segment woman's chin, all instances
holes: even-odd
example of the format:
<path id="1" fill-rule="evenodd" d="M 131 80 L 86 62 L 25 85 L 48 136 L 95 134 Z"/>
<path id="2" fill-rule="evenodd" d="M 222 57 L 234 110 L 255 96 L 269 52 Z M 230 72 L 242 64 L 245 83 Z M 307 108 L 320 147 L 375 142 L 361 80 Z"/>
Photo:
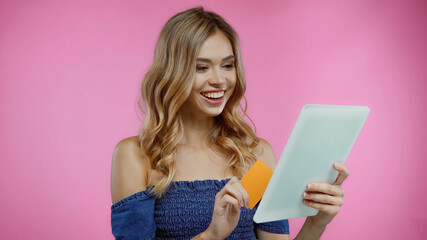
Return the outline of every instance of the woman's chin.
<path id="1" fill-rule="evenodd" d="M 206 116 L 211 117 L 216 117 L 222 114 L 222 113 L 224 109 L 225 108 L 221 106 L 221 107 L 212 108 L 208 109 L 205 109 L 205 111 L 203 111 Z"/>
<path id="2" fill-rule="evenodd" d="M 210 117 L 216 117 L 220 115 L 221 115 L 222 111 L 221 109 L 221 111 L 217 111 L 213 112 L 214 111 L 206 113 L 207 116 Z"/>

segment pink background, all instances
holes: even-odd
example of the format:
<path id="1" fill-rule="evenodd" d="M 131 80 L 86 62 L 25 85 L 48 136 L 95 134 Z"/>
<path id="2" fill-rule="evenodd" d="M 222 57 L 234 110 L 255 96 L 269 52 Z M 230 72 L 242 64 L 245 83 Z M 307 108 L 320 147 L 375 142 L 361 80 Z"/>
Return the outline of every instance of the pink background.
<path id="1" fill-rule="evenodd" d="M 199 5 L 201 1 L 9 1 L 5 0 L 0 3 L 0 221 L 1 239 L 112 239 L 110 223 L 110 194 L 109 183 L 112 151 L 118 140 L 138 133 L 141 115 L 137 108 L 140 81 L 151 63 L 155 41 L 165 21 L 179 11 Z M 266 1 L 242 1 L 203 1 L 203 6 L 224 16 L 240 34 L 248 85 L 249 112 L 257 127 L 257 133 L 271 143 L 279 157 L 302 106 L 307 103 L 365 105 L 371 107 L 371 113 L 347 161 L 352 174 L 344 186 L 346 193 L 342 210 L 324 234 L 324 239 L 422 239 L 427 233 L 426 183 L 427 91 L 427 5 L 425 1 Z M 293 219 L 291 223 L 291 237 L 295 236 L 304 219 Z"/>

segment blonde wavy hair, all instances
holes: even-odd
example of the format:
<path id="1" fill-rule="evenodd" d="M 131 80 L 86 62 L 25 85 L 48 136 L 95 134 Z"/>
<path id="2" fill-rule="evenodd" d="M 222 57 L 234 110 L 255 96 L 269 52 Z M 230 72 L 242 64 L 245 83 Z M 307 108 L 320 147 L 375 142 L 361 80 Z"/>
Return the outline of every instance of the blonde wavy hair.
<path id="1" fill-rule="evenodd" d="M 215 124 L 209 135 L 212 142 L 228 155 L 227 168 L 231 168 L 234 174 L 240 178 L 257 159 L 250 151 L 260 142 L 253 129 L 245 122 L 247 104 L 244 96 L 246 85 L 242 63 L 238 36 L 231 26 L 220 16 L 212 12 L 206 12 L 201 6 L 177 14 L 170 19 L 163 28 L 158 39 L 155 49 L 153 64 L 144 77 L 141 88 L 141 94 L 144 105 L 145 118 L 139 136 L 142 153 L 149 162 L 151 168 L 157 170 L 163 175 L 161 180 L 154 186 L 152 193 L 157 197 L 161 197 L 171 183 L 176 172 L 175 161 L 177 150 L 177 145 L 182 138 L 184 129 L 179 110 L 188 97 L 193 85 L 197 56 L 202 43 L 209 37 L 220 30 L 231 42 L 235 58 L 236 74 L 236 84 L 233 92 L 222 113 L 215 117 Z M 147 184 L 152 178 L 149 170 Z M 243 108 L 240 103 L 243 97 L 245 103 Z"/>

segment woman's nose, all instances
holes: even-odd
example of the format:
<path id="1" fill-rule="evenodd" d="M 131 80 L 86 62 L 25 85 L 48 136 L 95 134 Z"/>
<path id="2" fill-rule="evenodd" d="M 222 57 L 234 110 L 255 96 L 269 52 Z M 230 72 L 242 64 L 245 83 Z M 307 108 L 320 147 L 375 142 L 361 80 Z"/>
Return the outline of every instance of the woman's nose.
<path id="1" fill-rule="evenodd" d="M 218 69 L 214 69 L 212 72 L 212 75 L 210 79 L 210 83 L 213 84 L 222 84 L 226 82 L 225 77 L 221 72 L 222 71 Z"/>

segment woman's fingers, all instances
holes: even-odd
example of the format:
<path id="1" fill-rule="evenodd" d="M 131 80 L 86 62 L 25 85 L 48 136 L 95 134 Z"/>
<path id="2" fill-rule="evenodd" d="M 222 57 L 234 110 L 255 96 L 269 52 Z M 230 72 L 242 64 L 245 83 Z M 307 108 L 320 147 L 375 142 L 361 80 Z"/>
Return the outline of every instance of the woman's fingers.
<path id="1" fill-rule="evenodd" d="M 326 204 L 313 201 L 309 200 L 303 200 L 304 204 L 308 206 L 319 210 L 327 214 L 328 215 L 333 216 L 337 214 L 340 208 L 339 206 L 335 205 Z"/>
<path id="2" fill-rule="evenodd" d="M 240 210 L 241 207 L 240 204 L 236 198 L 230 195 L 227 194 L 218 199 L 220 208 L 219 209 L 218 215 L 222 216 L 223 215 L 226 213 L 227 207 L 229 205 L 233 206 L 236 210 Z"/>
<path id="3" fill-rule="evenodd" d="M 343 197 L 344 195 L 344 191 L 341 187 L 337 185 L 333 185 L 325 183 L 311 183 L 307 185 L 307 188 L 309 192 L 315 192 L 327 194 L 329 195 Z"/>
<path id="4" fill-rule="evenodd" d="M 247 207 L 249 204 L 249 197 L 246 191 L 243 187 L 239 180 L 237 178 L 233 177 L 223 188 L 217 195 L 216 198 L 219 199 L 226 195 L 229 195 L 237 200 L 239 205 L 242 207 L 245 206 Z"/>
<path id="5" fill-rule="evenodd" d="M 343 202 L 342 197 L 337 197 L 325 194 L 317 193 L 309 193 L 305 192 L 303 195 L 304 199 L 307 200 L 313 201 L 319 203 L 329 204 L 331 205 L 342 206 Z"/>
<path id="6" fill-rule="evenodd" d="M 215 195 L 215 203 L 211 223 L 206 231 L 210 233 L 210 235 L 215 236 L 214 239 L 223 239 L 231 233 L 235 228 L 239 222 L 240 216 L 241 207 L 245 206 L 249 199 L 248 195 L 238 178 L 234 177 Z"/>
<path id="7" fill-rule="evenodd" d="M 229 195 L 233 197 L 238 201 L 238 202 L 240 206 L 243 201 L 243 197 L 239 191 L 233 186 L 232 187 L 232 183 L 227 183 L 223 188 L 217 195 L 216 197 L 217 199 L 218 200 L 222 198 L 226 195 Z"/>
<path id="8" fill-rule="evenodd" d="M 344 164 L 337 162 L 333 164 L 333 168 L 339 172 L 338 176 L 334 184 L 320 183 L 309 183 L 307 186 L 308 192 L 303 193 L 303 200 L 304 204 L 315 209 L 319 210 L 319 213 L 315 216 L 310 217 L 312 221 L 321 226 L 326 226 L 334 217 L 338 212 L 343 203 L 344 190 L 341 187 L 342 184 L 349 175 L 350 173 Z"/>
<path id="9" fill-rule="evenodd" d="M 343 203 L 344 190 L 338 185 L 334 185 L 323 183 L 310 183 L 307 187 L 309 191 L 303 193 L 304 203 L 306 205 L 314 208 L 325 213 L 330 216 L 335 216 L 338 212 Z"/>
<path id="10" fill-rule="evenodd" d="M 243 201 L 243 206 L 247 208 L 249 207 L 249 196 L 247 192 L 244 188 L 240 181 L 236 178 L 232 180 L 234 181 L 233 182 L 232 185 L 239 191 L 242 197 Z"/>
<path id="11" fill-rule="evenodd" d="M 348 170 L 344 164 L 337 162 L 333 164 L 334 169 L 336 169 L 339 173 L 339 174 L 334 184 L 335 185 L 341 185 L 344 181 L 350 174 L 349 170 Z"/>

